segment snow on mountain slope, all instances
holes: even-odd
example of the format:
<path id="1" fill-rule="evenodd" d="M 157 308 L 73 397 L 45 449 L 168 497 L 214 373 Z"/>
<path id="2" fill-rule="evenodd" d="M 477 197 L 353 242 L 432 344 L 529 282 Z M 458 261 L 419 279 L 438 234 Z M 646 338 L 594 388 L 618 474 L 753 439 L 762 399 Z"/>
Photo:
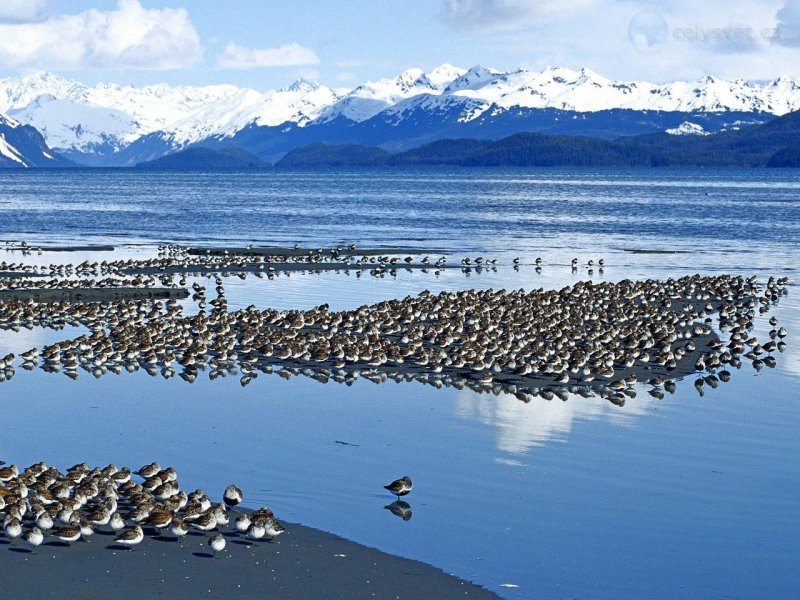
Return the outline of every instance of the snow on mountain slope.
<path id="1" fill-rule="evenodd" d="M 250 124 L 266 126 L 275 126 L 288 122 L 292 122 L 303 126 L 314 120 L 325 107 L 332 105 L 340 99 L 339 93 L 335 90 L 307 80 L 299 80 L 287 88 L 262 94 L 253 90 L 241 90 L 241 94 L 232 101 L 224 103 L 209 102 L 193 111 L 187 116 L 173 123 L 167 130 L 174 134 L 174 139 L 183 144 L 189 143 L 214 136 L 228 137 Z"/>
<path id="2" fill-rule="evenodd" d="M 445 63 L 426 74 L 428 80 L 438 88 L 442 90 L 455 80 L 464 75 L 467 71 L 464 69 Z"/>
<path id="3" fill-rule="evenodd" d="M 372 82 L 365 82 L 347 94 L 339 101 L 322 112 L 321 121 L 328 121 L 341 116 L 356 122 L 364 121 L 408 98 L 426 94 L 435 95 L 441 94 L 445 86 L 450 83 L 449 75 L 457 76 L 462 71 L 449 65 L 443 65 L 432 72 L 430 76 L 420 69 L 408 69 L 395 78 L 387 78 Z"/>
<path id="4" fill-rule="evenodd" d="M 312 82 L 302 81 L 282 90 L 263 93 L 230 85 L 219 85 L 202 87 L 157 85 L 138 88 L 113 84 L 101 84 L 91 87 L 47 73 L 38 73 L 20 78 L 0 80 L 0 111 L 5 111 L 20 121 L 35 125 L 54 148 L 88 151 L 99 145 L 108 145 L 115 151 L 146 135 L 164 131 L 179 148 L 211 136 L 231 135 L 249 124 L 275 125 L 288 121 L 306 123 L 315 117 L 321 108 L 334 103 L 340 98 L 336 91 Z"/>
<path id="5" fill-rule="evenodd" d="M 137 139 L 138 126 L 134 116 L 122 110 L 88 104 L 77 99 L 59 98 L 47 94 L 38 97 L 23 108 L 8 111 L 20 122 L 34 124 L 53 148 L 79 148 L 90 150 L 107 143 L 117 147 Z"/>
<path id="6" fill-rule="evenodd" d="M 616 81 L 610 80 L 588 69 L 575 70 L 549 67 L 537 73 L 523 69 L 504 72 L 478 66 L 463 72 L 439 92 L 428 92 L 432 97 L 424 103 L 431 109 L 454 105 L 452 98 L 470 99 L 458 121 L 466 123 L 482 116 L 491 108 L 491 115 L 518 108 L 535 109 L 549 108 L 579 112 L 594 112 L 613 109 L 624 109 L 642 111 L 702 112 L 761 112 L 773 114 L 777 116 L 800 109 L 800 82 L 786 77 L 761 85 L 740 80 L 729 82 L 711 77 L 691 82 L 678 82 L 660 85 L 639 81 Z M 406 113 L 410 103 L 404 99 L 386 108 L 387 113 Z M 347 117 L 359 120 L 354 114 L 345 112 Z"/>
<path id="7" fill-rule="evenodd" d="M 54 167 L 70 165 L 69 161 L 54 155 L 45 143 L 43 138 L 39 132 L 31 126 L 23 125 L 0 112 L 0 168 Z"/>
<path id="8" fill-rule="evenodd" d="M 200 87 L 159 85 L 138 88 L 113 84 L 87 85 L 48 73 L 35 73 L 18 78 L 0 79 L 0 111 L 40 130 L 51 147 L 66 151 L 114 153 L 147 136 L 157 136 L 175 150 L 209 138 L 225 139 L 252 125 L 271 126 L 290 124 L 300 128 L 333 122 L 362 122 L 381 114 L 385 123 L 398 124 L 419 109 L 431 115 L 456 112 L 458 122 L 467 123 L 517 109 L 553 109 L 586 113 L 615 109 L 640 111 L 769 113 L 777 116 L 800 109 L 800 81 L 786 77 L 762 84 L 739 80 L 729 81 L 708 77 L 690 82 L 656 84 L 640 81 L 612 81 L 588 69 L 574 70 L 550 67 L 538 72 L 524 69 L 503 71 L 477 66 L 467 70 L 445 64 L 427 73 L 420 69 L 408 69 L 396 77 L 366 82 L 351 90 L 334 89 L 303 79 L 281 90 L 263 92 L 229 85 L 216 85 Z"/>
<path id="9" fill-rule="evenodd" d="M 8 162 L 17 163 L 21 166 L 27 166 L 21 155 L 21 153 L 5 139 L 5 134 L 4 129 L 14 129 L 20 125 L 11 119 L 0 113 L 0 166 Z"/>
<path id="10" fill-rule="evenodd" d="M 638 81 L 623 82 L 609 80 L 588 69 L 578 71 L 549 67 L 540 72 L 532 72 L 522 69 L 507 73 L 475 68 L 451 84 L 444 92 L 479 100 L 507 109 L 515 107 L 532 108 L 552 108 L 582 112 L 592 112 L 617 108 L 639 110 L 675 111 L 679 112 L 710 111 L 766 112 L 778 115 L 800 109 L 800 82 L 786 78 L 761 86 L 740 80 L 729 82 L 711 77 L 692 82 L 678 82 L 662 85 Z"/>

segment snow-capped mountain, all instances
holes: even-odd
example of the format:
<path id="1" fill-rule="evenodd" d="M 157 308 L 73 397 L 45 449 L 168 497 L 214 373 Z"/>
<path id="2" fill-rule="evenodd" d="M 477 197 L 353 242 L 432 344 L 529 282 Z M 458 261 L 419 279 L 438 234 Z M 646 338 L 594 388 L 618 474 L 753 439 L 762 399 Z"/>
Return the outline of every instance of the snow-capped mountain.
<path id="1" fill-rule="evenodd" d="M 63 166 L 71 166 L 69 162 L 58 156 L 48 148 L 39 132 L 31 126 L 23 125 L 0 112 L 0 168 L 56 167 Z"/>
<path id="2" fill-rule="evenodd" d="M 709 133 L 730 127 L 732 122 L 756 123 L 800 109 L 800 81 L 786 77 L 763 83 L 721 80 L 710 76 L 696 81 L 655 84 L 642 81 L 613 81 L 587 69 L 547 68 L 541 71 L 518 70 L 503 71 L 477 66 L 467 70 L 445 64 L 431 71 L 410 68 L 396 77 L 362 83 L 351 90 L 331 88 L 303 79 L 282 90 L 264 92 L 225 84 L 201 87 L 157 85 L 138 88 L 113 84 L 89 86 L 48 73 L 35 73 L 18 78 L 0 79 L 0 111 L 37 128 L 51 147 L 73 159 L 90 164 L 129 164 L 195 144 L 228 145 L 235 143 L 264 157 L 313 141 L 353 142 L 403 146 L 447 135 L 490 138 L 519 131 L 539 131 L 607 137 L 676 129 L 687 120 Z"/>
<path id="3" fill-rule="evenodd" d="M 144 136 L 161 131 L 179 148 L 213 135 L 222 136 L 230 135 L 249 124 L 272 126 L 288 121 L 305 123 L 315 118 L 321 108 L 335 103 L 339 98 L 335 91 L 313 82 L 300 81 L 285 89 L 263 93 L 230 85 L 220 85 L 199 87 L 158 85 L 139 88 L 112 84 L 101 84 L 91 87 L 48 73 L 37 73 L 17 79 L 0 80 L 0 109 L 20 121 L 33 125 L 40 131 L 51 146 L 60 150 L 91 152 L 98 150 L 116 152 Z"/>
<path id="4" fill-rule="evenodd" d="M 320 116 L 320 121 L 325 122 L 341 116 L 356 122 L 362 122 L 406 99 L 430 95 L 440 95 L 449 84 L 465 74 L 465 70 L 446 64 L 428 73 L 417 68 L 406 70 L 397 77 L 384 79 L 374 82 L 365 82 L 346 94 L 337 102 L 326 108 Z"/>

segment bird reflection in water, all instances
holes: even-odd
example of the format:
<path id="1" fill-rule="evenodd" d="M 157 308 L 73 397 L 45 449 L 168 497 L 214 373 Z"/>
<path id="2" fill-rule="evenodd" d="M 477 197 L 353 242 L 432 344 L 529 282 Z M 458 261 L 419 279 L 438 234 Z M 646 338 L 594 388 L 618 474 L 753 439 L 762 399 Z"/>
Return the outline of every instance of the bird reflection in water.
<path id="1" fill-rule="evenodd" d="M 412 507 L 405 501 L 401 500 L 397 500 L 383 507 L 396 516 L 401 518 L 405 521 L 409 521 L 412 517 Z"/>

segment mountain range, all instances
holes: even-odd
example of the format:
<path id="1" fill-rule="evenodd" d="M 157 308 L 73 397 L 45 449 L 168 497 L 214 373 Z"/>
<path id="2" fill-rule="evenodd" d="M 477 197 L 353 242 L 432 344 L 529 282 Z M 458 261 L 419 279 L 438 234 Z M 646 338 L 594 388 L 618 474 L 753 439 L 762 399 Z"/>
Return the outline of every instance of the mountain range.
<path id="1" fill-rule="evenodd" d="M 315 143 L 368 145 L 396 153 L 442 139 L 465 138 L 494 141 L 522 131 L 613 140 L 622 136 L 662 133 L 698 136 L 761 124 L 800 108 L 800 81 L 785 76 L 768 82 L 730 81 L 709 77 L 690 82 L 656 84 L 640 81 L 613 81 L 587 69 L 547 68 L 541 71 L 524 70 L 502 71 L 477 66 L 467 70 L 446 64 L 432 70 L 410 69 L 395 77 L 367 82 L 350 89 L 332 88 L 302 78 L 285 89 L 263 92 L 226 84 L 200 87 L 159 85 L 137 87 L 108 84 L 87 85 L 45 72 L 0 80 L 0 111 L 5 122 L 23 123 L 37 129 L 54 153 L 83 166 L 131 166 L 197 145 L 217 150 L 238 148 L 272 164 L 292 150 Z"/>

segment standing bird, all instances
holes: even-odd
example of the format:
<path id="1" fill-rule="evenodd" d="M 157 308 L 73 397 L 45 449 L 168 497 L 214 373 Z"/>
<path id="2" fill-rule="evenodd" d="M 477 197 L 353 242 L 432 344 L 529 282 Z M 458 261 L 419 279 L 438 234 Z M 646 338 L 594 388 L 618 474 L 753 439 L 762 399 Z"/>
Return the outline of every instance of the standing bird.
<path id="1" fill-rule="evenodd" d="M 172 520 L 170 528 L 173 535 L 177 538 L 181 538 L 188 534 L 189 528 L 185 521 L 175 516 Z"/>
<path id="2" fill-rule="evenodd" d="M 28 545 L 35 549 L 38 546 L 43 542 L 44 536 L 42 531 L 38 527 L 34 526 L 29 530 L 22 534 L 22 540 Z"/>
<path id="3" fill-rule="evenodd" d="M 265 525 L 259 522 L 249 524 L 246 533 L 247 537 L 254 540 L 263 538 L 266 534 L 266 530 Z"/>
<path id="4" fill-rule="evenodd" d="M 217 534 L 208 540 L 208 546 L 215 554 L 224 550 L 226 545 L 226 541 L 222 534 Z"/>
<path id="5" fill-rule="evenodd" d="M 284 527 L 276 520 L 272 518 L 267 518 L 265 526 L 265 533 L 266 535 L 274 538 L 284 532 Z"/>
<path id="6" fill-rule="evenodd" d="M 223 499 L 224 503 L 228 506 L 235 506 L 242 502 L 243 498 L 243 494 L 240 488 L 234 485 L 229 485 L 224 492 Z"/>
<path id="7" fill-rule="evenodd" d="M 119 531 L 125 528 L 125 524 L 124 520 L 119 513 L 115 512 L 110 516 L 109 523 L 109 527 L 114 531 Z"/>
<path id="8" fill-rule="evenodd" d="M 412 482 L 409 476 L 404 476 L 403 478 L 396 480 L 389 484 L 383 487 L 398 497 L 406 495 L 412 491 Z"/>
<path id="9" fill-rule="evenodd" d="M 241 513 L 236 519 L 235 524 L 237 531 L 242 532 L 240 533 L 245 533 L 249 527 L 251 523 L 250 517 L 245 513 Z"/>

